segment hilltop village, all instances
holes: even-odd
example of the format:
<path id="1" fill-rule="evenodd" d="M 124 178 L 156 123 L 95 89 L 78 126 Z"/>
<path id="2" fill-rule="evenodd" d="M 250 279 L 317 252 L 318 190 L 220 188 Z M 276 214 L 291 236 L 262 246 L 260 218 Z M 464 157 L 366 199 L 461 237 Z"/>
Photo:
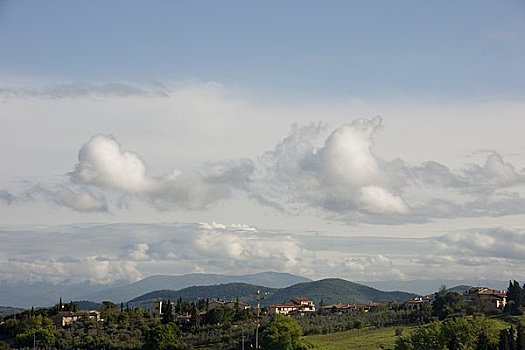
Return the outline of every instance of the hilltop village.
<path id="1" fill-rule="evenodd" d="M 239 297 L 232 300 L 200 298 L 195 301 L 184 300 L 181 296 L 175 300 L 157 298 L 139 306 L 134 306 L 129 302 L 118 304 L 106 301 L 94 308 L 95 304 L 86 302 L 75 302 L 63 303 L 61 299 L 54 307 L 21 311 L 5 317 L 0 325 L 0 349 L 18 348 L 61 349 L 285 349 L 322 349 L 316 342 L 317 336 L 356 331 L 355 337 L 363 336 L 371 332 L 395 329 L 395 338 L 381 346 L 385 349 L 420 349 L 413 344 L 420 342 L 417 332 L 433 330 L 444 345 L 438 349 L 477 349 L 474 345 L 482 341 L 491 349 L 506 349 L 504 342 L 523 343 L 523 328 L 519 321 L 525 306 L 525 294 L 522 287 L 515 281 L 509 283 L 508 290 L 496 290 L 484 287 L 473 287 L 448 289 L 444 288 L 429 296 L 418 296 L 405 300 L 371 301 L 365 303 L 343 302 L 332 303 L 333 297 L 323 298 L 321 292 L 314 296 L 299 295 L 283 301 L 261 305 L 262 298 L 258 290 L 253 303 L 244 302 Z M 443 333 L 442 327 L 459 327 L 458 322 L 468 326 L 474 334 L 469 335 L 470 343 L 463 339 L 447 338 L 453 334 L 449 328 Z M 506 326 L 491 323 L 494 317 L 511 322 Z M 348 295 L 349 301 L 354 300 L 356 296 Z M 524 350 L 516 345 L 512 350 Z M 411 334 L 404 331 L 411 328 Z M 456 343 L 464 347 L 454 347 Z"/>

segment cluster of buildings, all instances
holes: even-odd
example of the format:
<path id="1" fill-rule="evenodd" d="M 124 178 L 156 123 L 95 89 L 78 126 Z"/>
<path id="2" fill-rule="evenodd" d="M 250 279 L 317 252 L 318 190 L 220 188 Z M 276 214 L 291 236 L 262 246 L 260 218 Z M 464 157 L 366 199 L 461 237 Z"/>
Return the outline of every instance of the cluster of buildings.
<path id="1" fill-rule="evenodd" d="M 87 318 L 96 322 L 101 321 L 100 312 L 95 310 L 81 310 L 77 311 L 59 311 L 55 317 L 55 324 L 58 326 L 65 327 L 70 325 L 78 320 L 83 318 Z"/>
<path id="2" fill-rule="evenodd" d="M 381 305 L 393 309 L 403 308 L 408 310 L 420 308 L 422 304 L 431 304 L 434 298 L 430 297 L 419 297 L 409 301 L 394 301 L 387 304 L 381 304 L 372 302 L 365 304 L 330 304 L 320 306 L 320 309 L 326 312 L 337 313 L 346 313 L 367 312 Z M 471 287 L 464 292 L 463 295 L 466 302 L 476 303 L 480 303 L 490 308 L 503 309 L 507 302 L 506 291 L 490 289 L 485 287 Z M 273 315 L 277 314 L 282 315 L 305 314 L 316 312 L 316 308 L 313 300 L 304 296 L 294 298 L 286 302 L 273 304 L 267 307 L 268 313 Z M 100 312 L 95 310 L 82 310 L 78 311 L 59 311 L 55 317 L 55 321 L 58 326 L 64 327 L 70 325 L 79 319 L 84 318 L 88 318 L 96 322 L 101 321 Z M 218 307 L 224 307 L 233 309 L 240 308 L 242 311 L 251 307 L 249 305 L 238 301 L 225 301 L 215 300 L 208 303 L 207 307 L 207 311 L 211 310 Z M 160 317 L 162 313 L 162 301 L 156 301 L 152 310 L 154 316 Z"/>
<path id="3" fill-rule="evenodd" d="M 483 287 L 471 287 L 463 293 L 464 297 L 467 302 L 477 302 L 482 303 L 490 307 L 494 307 L 499 309 L 505 307 L 507 303 L 507 295 L 506 291 L 502 290 L 495 290 Z"/>
<path id="4" fill-rule="evenodd" d="M 320 310 L 329 313 L 336 313 L 340 314 L 349 313 L 365 313 L 377 307 L 382 306 L 392 309 L 400 309 L 411 310 L 420 309 L 423 304 L 432 304 L 433 300 L 431 295 L 426 297 L 418 297 L 408 301 L 393 301 L 387 304 L 383 304 L 371 302 L 364 304 L 330 304 L 320 306 Z M 507 302 L 506 290 L 496 290 L 484 287 L 471 287 L 463 293 L 464 300 L 468 303 L 476 303 L 484 305 L 488 308 L 503 309 Z M 280 314 L 284 315 L 293 314 L 305 314 L 316 311 L 316 308 L 313 301 L 307 297 L 298 297 L 284 303 L 272 304 L 268 308 L 270 314 Z"/>
<path id="5" fill-rule="evenodd" d="M 292 299 L 288 302 L 283 303 L 273 304 L 268 307 L 269 314 L 278 314 L 285 315 L 297 313 L 304 313 L 315 312 L 316 310 L 313 300 L 307 297 L 301 296 L 303 297 L 297 297 Z"/>

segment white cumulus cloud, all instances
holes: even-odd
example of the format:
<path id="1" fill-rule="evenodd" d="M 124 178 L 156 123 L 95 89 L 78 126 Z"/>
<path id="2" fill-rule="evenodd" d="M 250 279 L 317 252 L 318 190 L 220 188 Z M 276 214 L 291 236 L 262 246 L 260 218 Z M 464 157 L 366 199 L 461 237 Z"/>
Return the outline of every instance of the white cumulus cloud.
<path id="1" fill-rule="evenodd" d="M 264 170 L 257 173 L 264 175 L 255 182 L 266 186 L 258 194 L 269 201 L 275 201 L 286 208 L 299 205 L 320 209 L 328 213 L 346 216 L 359 220 L 359 215 L 395 215 L 408 213 L 410 208 L 403 198 L 392 176 L 389 172 L 388 163 L 377 157 L 373 151 L 375 134 L 383 125 L 381 116 L 371 119 L 357 119 L 334 130 L 323 142 L 318 142 L 323 129 L 322 124 L 312 124 L 305 127 L 294 126 L 291 132 L 273 151 L 265 153 L 262 158 Z"/>
<path id="2" fill-rule="evenodd" d="M 362 188 L 362 194 L 360 199 L 363 205 L 363 209 L 371 213 L 380 214 L 403 214 L 408 212 L 409 208 L 403 199 L 399 196 L 394 195 L 383 188 L 376 186 L 367 186 Z"/>
<path id="3" fill-rule="evenodd" d="M 121 145 L 113 136 L 95 135 L 79 151 L 78 162 L 73 172 L 69 174 L 72 180 L 79 184 L 93 186 L 120 194 L 136 196 L 145 199 L 158 208 L 165 210 L 175 207 L 194 210 L 205 209 L 208 205 L 230 197 L 233 189 L 245 187 L 253 170 L 251 161 L 243 159 L 235 161 L 209 163 L 205 175 L 197 172 L 173 170 L 166 174 L 154 177 L 148 174 L 145 163 L 138 154 L 122 150 Z"/>

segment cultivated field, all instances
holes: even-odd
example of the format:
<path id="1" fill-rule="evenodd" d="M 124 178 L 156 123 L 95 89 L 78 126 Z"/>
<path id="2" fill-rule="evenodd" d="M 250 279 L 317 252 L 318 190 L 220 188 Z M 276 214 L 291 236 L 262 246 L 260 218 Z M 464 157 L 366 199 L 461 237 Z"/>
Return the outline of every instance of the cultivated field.
<path id="1" fill-rule="evenodd" d="M 365 350 L 386 349 L 393 349 L 396 338 L 396 329 L 402 329 L 403 335 L 409 332 L 415 327 L 391 327 L 381 329 L 369 328 L 358 330 L 351 330 L 343 332 L 323 335 L 318 335 L 305 337 L 304 340 L 310 344 L 315 346 L 316 349 L 329 350 L 357 350 L 361 349 Z"/>

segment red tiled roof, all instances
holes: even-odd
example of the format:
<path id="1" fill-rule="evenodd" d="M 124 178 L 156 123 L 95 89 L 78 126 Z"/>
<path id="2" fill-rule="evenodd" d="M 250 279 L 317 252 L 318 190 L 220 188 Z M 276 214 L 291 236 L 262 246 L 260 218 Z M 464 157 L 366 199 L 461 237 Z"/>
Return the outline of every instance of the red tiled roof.
<path id="1" fill-rule="evenodd" d="M 311 299 L 305 296 L 301 296 L 293 298 L 293 300 L 302 301 L 312 301 Z"/>
<path id="2" fill-rule="evenodd" d="M 294 308 L 298 306 L 297 304 L 291 303 L 284 303 L 282 304 L 273 304 L 269 306 L 272 307 L 281 307 Z"/>

